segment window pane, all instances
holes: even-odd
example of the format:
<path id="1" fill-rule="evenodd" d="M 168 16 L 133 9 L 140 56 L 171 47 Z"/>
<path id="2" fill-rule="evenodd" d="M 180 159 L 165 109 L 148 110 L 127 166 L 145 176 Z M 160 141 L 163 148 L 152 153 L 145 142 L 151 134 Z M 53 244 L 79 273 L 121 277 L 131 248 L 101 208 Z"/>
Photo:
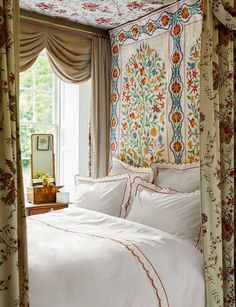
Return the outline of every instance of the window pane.
<path id="1" fill-rule="evenodd" d="M 44 90 L 52 92 L 53 88 L 53 73 L 51 68 L 46 54 L 41 54 L 38 58 L 35 64 L 35 69 L 36 69 L 35 73 L 35 77 L 36 85 L 35 83 L 36 90 Z"/>
<path id="2" fill-rule="evenodd" d="M 22 90 L 20 92 L 20 120 L 23 121 L 32 121 L 33 117 L 33 105 L 32 107 L 33 99 L 33 95 L 32 91 Z"/>
<path id="3" fill-rule="evenodd" d="M 51 124 L 53 121 L 53 113 L 52 115 L 53 109 L 53 99 L 52 94 L 48 93 L 37 93 L 35 96 L 35 118 L 36 122 L 43 123 Z"/>
<path id="4" fill-rule="evenodd" d="M 25 191 L 28 186 L 31 186 L 31 172 L 30 159 L 22 159 L 23 176 L 24 187 Z"/>
<path id="5" fill-rule="evenodd" d="M 20 73 L 20 85 L 21 89 L 25 89 L 32 88 L 33 86 L 33 69 L 31 66 L 31 68 L 27 70 L 24 72 Z"/>

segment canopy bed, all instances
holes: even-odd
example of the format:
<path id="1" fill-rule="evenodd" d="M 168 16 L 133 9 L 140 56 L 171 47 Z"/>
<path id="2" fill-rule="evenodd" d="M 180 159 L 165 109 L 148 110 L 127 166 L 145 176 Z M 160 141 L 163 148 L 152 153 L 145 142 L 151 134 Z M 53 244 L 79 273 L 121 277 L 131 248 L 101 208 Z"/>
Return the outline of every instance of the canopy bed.
<path id="1" fill-rule="evenodd" d="M 0 306 L 7 306 L 50 306 L 118 306 L 233 307 L 235 303 L 235 210 L 234 163 L 235 137 L 235 32 L 236 26 L 234 1 L 190 0 L 183 0 L 171 4 L 139 19 L 117 27 L 110 31 L 111 53 L 108 39 L 98 36 L 73 34 L 73 40 L 51 27 L 44 27 L 28 20 L 22 24 L 19 50 L 17 42 L 18 34 L 18 7 L 15 1 L 0 1 L 0 26 L 6 34 L 0 42 L 1 87 L 0 116 L 0 136 L 4 149 L 0 157 L 0 274 Z M 18 131 L 18 54 L 20 50 L 20 66 L 23 70 L 35 60 L 39 51 L 46 46 L 54 71 L 70 82 L 78 82 L 91 76 L 93 80 L 93 91 L 91 109 L 91 177 L 85 178 L 79 176 L 75 178 L 77 196 L 73 206 L 59 211 L 28 217 L 28 262 L 27 257 L 26 223 L 21 173 L 20 145 Z M 73 59 L 68 58 L 67 44 L 70 44 L 77 61 L 73 70 Z M 84 56 L 73 44 L 85 43 L 87 47 Z M 108 101 L 110 96 L 110 121 Z M 58 47 L 62 56 L 57 56 Z M 110 146 L 108 137 L 110 128 Z"/>

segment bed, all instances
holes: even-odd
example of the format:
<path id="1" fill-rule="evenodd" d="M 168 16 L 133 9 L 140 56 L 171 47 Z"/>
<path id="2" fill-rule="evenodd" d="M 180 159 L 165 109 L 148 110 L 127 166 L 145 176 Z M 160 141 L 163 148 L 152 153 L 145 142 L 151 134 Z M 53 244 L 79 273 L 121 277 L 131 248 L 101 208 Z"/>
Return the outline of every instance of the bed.
<path id="1" fill-rule="evenodd" d="M 28 234 L 28 248 L 30 292 L 30 307 L 153 307 L 204 307 L 204 282 L 202 270 L 202 255 L 197 249 L 187 242 L 167 233 L 151 227 L 120 218 L 82 208 L 73 207 L 40 215 L 32 216 L 27 218 Z"/>

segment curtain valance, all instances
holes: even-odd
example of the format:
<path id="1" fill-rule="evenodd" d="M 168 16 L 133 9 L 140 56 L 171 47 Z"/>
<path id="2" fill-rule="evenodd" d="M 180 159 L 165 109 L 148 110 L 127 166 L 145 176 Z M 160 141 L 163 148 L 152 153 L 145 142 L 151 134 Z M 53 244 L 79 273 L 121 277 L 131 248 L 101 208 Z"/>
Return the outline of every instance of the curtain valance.
<path id="1" fill-rule="evenodd" d="M 92 35 L 88 34 L 85 35 L 72 32 L 72 31 L 61 30 L 49 26 L 39 25 L 35 23 L 27 21 L 21 21 L 20 36 L 20 71 L 24 71 L 30 67 L 36 60 L 40 52 L 45 48 L 46 48 L 53 71 L 64 81 L 72 83 L 79 83 L 88 80 L 91 76 L 91 59 Z"/>

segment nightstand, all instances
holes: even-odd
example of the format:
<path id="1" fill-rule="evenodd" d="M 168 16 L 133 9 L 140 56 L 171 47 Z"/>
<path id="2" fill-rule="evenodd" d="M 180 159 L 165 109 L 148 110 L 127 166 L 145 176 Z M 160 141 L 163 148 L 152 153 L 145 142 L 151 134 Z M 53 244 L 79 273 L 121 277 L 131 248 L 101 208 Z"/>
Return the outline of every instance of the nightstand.
<path id="1" fill-rule="evenodd" d="M 63 209 L 68 207 L 68 204 L 62 203 L 56 203 L 38 204 L 26 203 L 26 215 L 28 216 L 33 215 L 46 213 L 51 211 Z"/>

